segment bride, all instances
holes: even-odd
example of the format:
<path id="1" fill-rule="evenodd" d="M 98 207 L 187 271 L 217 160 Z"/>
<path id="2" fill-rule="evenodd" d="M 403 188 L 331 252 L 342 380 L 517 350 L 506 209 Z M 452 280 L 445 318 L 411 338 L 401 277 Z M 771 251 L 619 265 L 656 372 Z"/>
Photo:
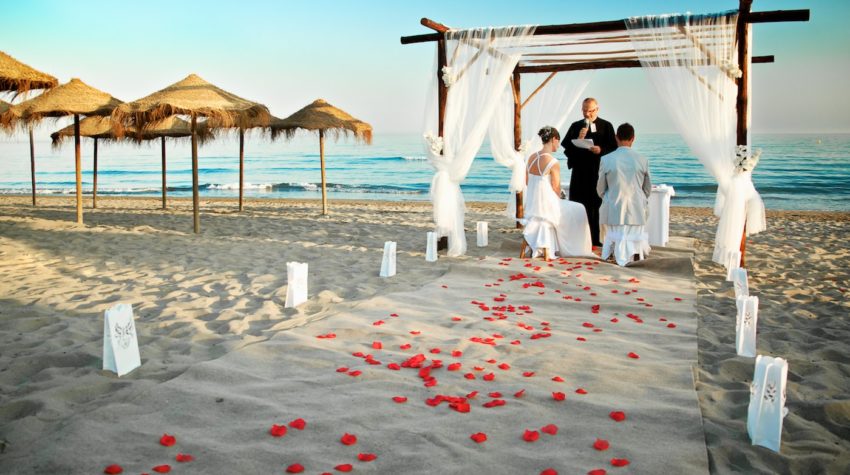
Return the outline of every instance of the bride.
<path id="1" fill-rule="evenodd" d="M 540 255 L 545 247 L 551 253 L 562 257 L 571 256 L 592 256 L 592 243 L 586 213 L 583 205 L 561 198 L 560 177 L 560 166 L 552 154 L 560 148 L 560 135 L 554 127 L 542 127 L 538 133 L 543 143 L 542 149 L 527 158 L 526 175 L 527 190 L 524 204 L 523 235 L 534 256 Z"/>

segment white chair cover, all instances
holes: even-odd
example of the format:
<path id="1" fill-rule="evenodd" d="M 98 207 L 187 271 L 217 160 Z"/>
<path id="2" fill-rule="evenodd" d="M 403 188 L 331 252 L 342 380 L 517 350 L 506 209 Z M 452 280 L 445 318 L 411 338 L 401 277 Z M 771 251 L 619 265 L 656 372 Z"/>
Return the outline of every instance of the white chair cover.
<path id="1" fill-rule="evenodd" d="M 631 262 L 636 253 L 642 260 L 651 250 L 648 239 L 648 234 L 645 230 L 645 226 L 641 225 L 605 225 L 605 234 L 601 258 L 608 259 L 612 254 L 619 266 L 624 266 Z"/>

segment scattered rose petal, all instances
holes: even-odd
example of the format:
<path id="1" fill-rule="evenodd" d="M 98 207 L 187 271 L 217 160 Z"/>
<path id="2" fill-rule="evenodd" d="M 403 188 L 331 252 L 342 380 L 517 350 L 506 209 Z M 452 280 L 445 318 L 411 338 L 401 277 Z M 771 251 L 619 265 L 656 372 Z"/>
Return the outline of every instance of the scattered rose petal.
<path id="1" fill-rule="evenodd" d="M 596 469 L 589 471 L 587 475 L 606 475 L 607 472 L 603 469 Z"/>
<path id="2" fill-rule="evenodd" d="M 166 433 L 164 434 L 163 434 L 159 441 L 161 445 L 168 447 L 175 445 L 176 441 L 176 438 L 172 435 Z"/>
<path id="3" fill-rule="evenodd" d="M 167 464 L 162 464 L 164 465 L 159 465 L 152 468 L 152 470 L 158 473 L 169 473 L 171 470 L 171 466 Z"/>
<path id="4" fill-rule="evenodd" d="M 587 341 L 586 338 L 582 337 L 578 337 L 576 339 L 579 341 L 583 341 L 581 342 Z"/>
<path id="5" fill-rule="evenodd" d="M 552 378 L 552 381 L 557 382 L 564 382 L 564 380 L 563 378 L 559 376 L 556 376 Z"/>
<path id="6" fill-rule="evenodd" d="M 624 412 L 620 411 L 612 411 L 609 415 L 610 418 L 618 422 L 620 422 L 626 419 L 626 416 Z"/>
<path id="7" fill-rule="evenodd" d="M 120 465 L 114 464 L 107 466 L 104 470 L 104 474 L 111 475 L 115 475 L 123 473 L 123 469 Z"/>
<path id="8" fill-rule="evenodd" d="M 487 439 L 487 435 L 484 433 L 480 432 L 471 435 L 470 438 L 474 441 L 479 444 L 485 442 Z"/>
<path id="9" fill-rule="evenodd" d="M 362 374 L 362 371 L 358 370 L 353 370 L 355 371 L 351 371 L 347 374 L 353 377 L 356 377 Z"/>
<path id="10" fill-rule="evenodd" d="M 287 474 L 288 473 L 301 473 L 304 471 L 304 467 L 300 464 L 296 463 L 291 465 L 286 469 Z"/>
<path id="11" fill-rule="evenodd" d="M 458 362 L 447 365 L 447 370 L 450 371 L 456 371 L 460 369 L 462 365 L 462 364 Z"/>
<path id="12" fill-rule="evenodd" d="M 553 436 L 557 434 L 558 430 L 557 426 L 553 424 L 549 424 L 541 428 L 541 432 L 543 432 Z"/>
<path id="13" fill-rule="evenodd" d="M 407 397 L 403 396 L 396 396 L 392 398 L 394 402 L 399 403 L 404 403 L 408 401 Z"/>
<path id="14" fill-rule="evenodd" d="M 676 324 L 673 323 L 669 323 L 665 326 L 667 326 L 667 328 L 676 328 Z"/>
<path id="15" fill-rule="evenodd" d="M 525 377 L 531 377 L 535 375 L 535 372 L 527 371 L 529 372 L 523 372 L 523 374 L 521 374 Z"/>
<path id="16" fill-rule="evenodd" d="M 639 355 L 633 352 L 629 352 L 628 355 L 629 358 L 635 359 L 639 359 L 640 357 Z"/>
<path id="17" fill-rule="evenodd" d="M 502 363 L 498 365 L 498 368 L 502 370 L 508 370 L 511 368 L 509 364 L 505 363 Z"/>
<path id="18" fill-rule="evenodd" d="M 551 468 L 546 468 L 548 469 L 544 469 L 540 474 L 541 475 L 558 475 L 558 473 L 555 469 Z"/>
<path id="19" fill-rule="evenodd" d="M 387 366 L 388 369 L 392 370 L 397 371 L 401 369 L 400 365 L 396 363 L 389 363 Z"/>
<path id="20" fill-rule="evenodd" d="M 368 462 L 373 461 L 378 457 L 374 454 L 370 453 L 359 453 L 358 456 L 358 460 L 362 461 L 363 462 Z"/>
<path id="21" fill-rule="evenodd" d="M 587 392 L 586 390 L 582 388 L 577 388 L 575 392 L 582 395 L 587 394 Z"/>
<path id="22" fill-rule="evenodd" d="M 594 449 L 601 451 L 607 450 L 610 446 L 609 442 L 606 440 L 597 438 L 593 445 Z"/>
<path id="23" fill-rule="evenodd" d="M 495 374 L 491 373 L 488 374 L 483 376 L 483 379 L 486 381 L 493 381 L 495 378 Z"/>
<path id="24" fill-rule="evenodd" d="M 306 422 L 303 418 L 299 418 L 294 420 L 289 423 L 289 427 L 299 430 L 303 430 L 306 426 Z"/>
<path id="25" fill-rule="evenodd" d="M 336 471 L 343 472 L 351 472 L 353 469 L 353 465 L 349 464 L 341 464 L 334 467 Z"/>
<path id="26" fill-rule="evenodd" d="M 524 396 L 525 390 L 526 389 L 522 389 L 514 394 L 515 399 L 516 398 L 520 398 Z"/>
<path id="27" fill-rule="evenodd" d="M 523 435 L 523 439 L 527 442 L 534 442 L 538 440 L 539 438 L 539 432 L 537 431 L 529 430 L 525 430 L 525 431 Z"/>
<path id="28" fill-rule="evenodd" d="M 455 350 L 451 352 L 452 357 L 458 358 L 462 356 L 463 354 L 463 352 L 459 350 Z"/>
<path id="29" fill-rule="evenodd" d="M 350 371 L 348 367 L 340 367 L 338 368 L 337 368 L 336 372 L 340 372 L 341 373 Z"/>
<path id="30" fill-rule="evenodd" d="M 628 459 L 612 458 L 610 462 L 613 466 L 617 467 L 621 467 L 626 466 L 630 463 Z"/>
<path id="31" fill-rule="evenodd" d="M 374 341 L 372 344 L 372 348 L 374 349 L 378 349 L 378 350 L 382 349 L 382 342 L 378 341 Z"/>
<path id="32" fill-rule="evenodd" d="M 287 432 L 287 428 L 285 425 L 281 425 L 273 424 L 269 432 L 272 436 L 276 437 L 280 437 L 285 436 Z"/>
<path id="33" fill-rule="evenodd" d="M 178 453 L 175 458 L 177 462 L 183 463 L 190 462 L 194 460 L 193 456 L 189 454 Z"/>
<path id="34" fill-rule="evenodd" d="M 400 349 L 402 350 L 406 350 L 411 348 L 411 344 L 407 343 L 399 346 Z"/>
<path id="35" fill-rule="evenodd" d="M 563 401 L 567 398 L 566 397 L 565 393 L 561 392 L 552 392 L 552 396 L 554 400 L 559 401 Z"/>

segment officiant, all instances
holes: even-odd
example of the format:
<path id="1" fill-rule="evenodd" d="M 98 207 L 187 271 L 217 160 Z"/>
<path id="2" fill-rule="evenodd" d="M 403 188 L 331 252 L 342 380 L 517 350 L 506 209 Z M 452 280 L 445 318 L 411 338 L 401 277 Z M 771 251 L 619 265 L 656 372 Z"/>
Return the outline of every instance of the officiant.
<path id="1" fill-rule="evenodd" d="M 599 107 L 596 98 L 588 97 L 582 103 L 582 113 L 585 118 L 571 124 L 561 144 L 565 149 L 565 154 L 567 158 L 567 165 L 571 172 L 569 194 L 569 199 L 583 204 L 587 214 L 593 246 L 601 247 L 599 224 L 599 209 L 602 202 L 596 191 L 596 186 L 601 157 L 617 149 L 617 145 L 614 128 L 611 123 L 598 117 Z M 594 144 L 588 148 L 584 148 L 573 144 L 573 139 L 591 139 Z"/>

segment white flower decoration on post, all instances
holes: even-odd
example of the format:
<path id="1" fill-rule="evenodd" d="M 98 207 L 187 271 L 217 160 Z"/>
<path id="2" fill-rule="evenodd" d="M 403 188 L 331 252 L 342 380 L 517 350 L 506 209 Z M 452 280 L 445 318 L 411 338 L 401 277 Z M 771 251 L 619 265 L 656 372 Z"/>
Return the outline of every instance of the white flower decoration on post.
<path id="1" fill-rule="evenodd" d="M 733 78 L 741 78 L 743 74 L 742 70 L 738 66 L 738 65 L 728 60 L 722 60 L 717 66 L 728 75 Z"/>
<path id="2" fill-rule="evenodd" d="M 427 143 L 431 152 L 434 156 L 439 156 L 442 152 L 444 145 L 443 138 L 435 135 L 431 132 L 427 132 L 423 136 Z"/>
<path id="3" fill-rule="evenodd" d="M 456 82 L 458 78 L 456 76 L 452 67 L 450 66 L 443 66 L 442 71 L 442 79 L 446 87 L 449 87 Z"/>
<path id="4" fill-rule="evenodd" d="M 738 145 L 736 151 L 736 159 L 735 163 L 737 172 L 740 173 L 751 171 L 755 168 L 758 163 L 761 153 L 761 149 L 754 149 L 751 154 L 747 145 Z"/>

